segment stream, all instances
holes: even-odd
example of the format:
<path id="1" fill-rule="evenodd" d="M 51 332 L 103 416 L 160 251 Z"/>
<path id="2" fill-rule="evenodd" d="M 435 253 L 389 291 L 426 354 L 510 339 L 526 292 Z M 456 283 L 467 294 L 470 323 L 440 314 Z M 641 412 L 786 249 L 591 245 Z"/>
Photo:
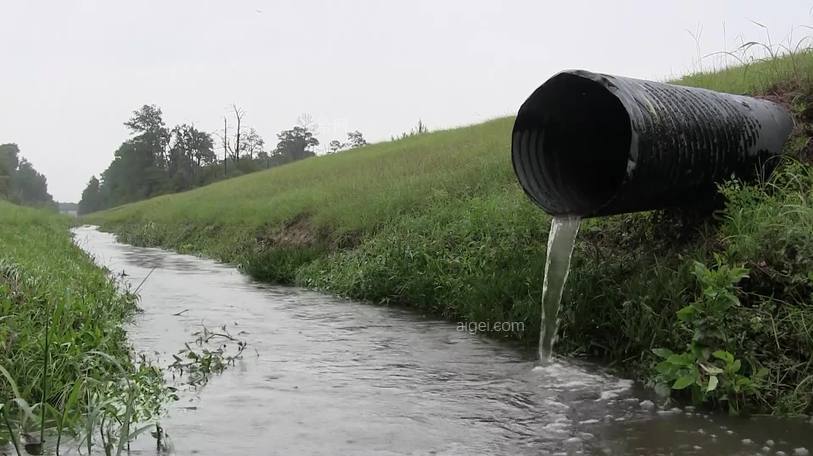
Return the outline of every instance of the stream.
<path id="1" fill-rule="evenodd" d="M 631 382 L 608 374 L 598 365 L 557 358 L 539 367 L 537 353 L 463 331 L 454 323 L 424 317 L 405 309 L 359 303 L 306 290 L 255 282 L 227 264 L 152 248 L 141 248 L 117 243 L 113 235 L 85 227 L 75 229 L 76 242 L 101 264 L 136 287 L 143 281 L 139 312 L 127 329 L 133 348 L 165 365 L 201 327 L 225 326 L 249 344 L 241 360 L 198 390 L 183 390 L 162 422 L 170 443 L 170 454 L 234 455 L 544 455 L 767 454 L 806 455 L 813 446 L 813 425 L 807 419 L 743 418 L 704 414 L 688 409 L 661 409 L 653 396 Z M 131 454 L 156 454 L 155 441 L 148 434 L 133 442 Z"/>

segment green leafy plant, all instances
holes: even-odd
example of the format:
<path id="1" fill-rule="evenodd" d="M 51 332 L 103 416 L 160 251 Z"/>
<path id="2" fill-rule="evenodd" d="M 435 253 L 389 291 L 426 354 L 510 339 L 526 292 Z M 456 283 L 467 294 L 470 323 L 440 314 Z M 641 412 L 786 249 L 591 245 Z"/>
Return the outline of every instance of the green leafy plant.
<path id="1" fill-rule="evenodd" d="M 227 329 L 226 325 L 222 325 L 219 331 L 210 329 L 205 326 L 199 331 L 192 334 L 198 337 L 194 342 L 198 348 L 197 350 L 188 343 L 185 344 L 185 348 L 173 355 L 174 361 L 168 366 L 168 370 L 172 372 L 175 379 L 175 373 L 181 376 L 187 374 L 186 384 L 194 388 L 201 387 L 208 383 L 210 377 L 221 373 L 241 359 L 243 352 L 247 346 L 246 342 L 231 335 Z M 217 347 L 212 349 L 211 341 L 217 341 Z M 228 343 L 233 343 L 233 350 L 229 351 Z"/>
<path id="2" fill-rule="evenodd" d="M 691 340 L 683 353 L 676 353 L 662 347 L 652 351 L 662 360 L 655 366 L 657 387 L 661 391 L 688 391 L 693 402 L 700 404 L 710 402 L 725 402 L 731 414 L 739 414 L 750 397 L 758 393 L 760 382 L 768 373 L 767 369 L 751 370 L 750 376 L 743 368 L 742 361 L 725 349 L 731 344 L 725 330 L 727 316 L 741 305 L 736 293 L 736 285 L 748 275 L 748 270 L 742 267 L 728 265 L 720 256 L 716 256 L 716 268 L 710 269 L 700 262 L 695 262 L 693 273 L 701 287 L 701 294 L 697 299 L 677 312 L 679 328 L 691 334 Z"/>

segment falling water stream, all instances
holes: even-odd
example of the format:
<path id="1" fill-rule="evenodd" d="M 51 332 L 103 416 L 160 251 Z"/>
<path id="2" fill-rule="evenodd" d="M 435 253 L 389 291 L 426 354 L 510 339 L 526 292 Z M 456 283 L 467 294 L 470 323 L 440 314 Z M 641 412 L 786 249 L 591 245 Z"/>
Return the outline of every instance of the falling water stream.
<path id="1" fill-rule="evenodd" d="M 428 455 L 701 455 L 804 454 L 813 444 L 809 419 L 736 418 L 667 407 L 652 394 L 594 364 L 561 357 L 539 367 L 536 352 L 457 329 L 457 324 L 425 317 L 406 309 L 360 303 L 302 289 L 257 283 L 230 266 L 197 257 L 118 243 L 112 235 L 86 227 L 75 230 L 77 243 L 132 287 L 140 285 L 140 311 L 126 330 L 134 350 L 166 365 L 203 324 L 212 328 L 222 325 L 249 344 L 243 359 L 199 389 L 183 389 L 160 422 L 167 433 L 167 451 L 157 452 L 155 442 L 147 432 L 132 443 L 130 455 Z M 578 220 L 557 220 L 552 231 L 550 264 L 549 295 L 559 301 Z M 12 453 L 0 447 L 0 455 Z"/>
<path id="2" fill-rule="evenodd" d="M 548 240 L 546 265 L 544 275 L 542 298 L 542 316 L 539 349 L 540 362 L 545 363 L 550 362 L 552 355 L 552 349 L 556 339 L 558 324 L 558 314 L 564 287 L 569 273 L 572 254 L 581 219 L 577 216 L 553 217 Z"/>

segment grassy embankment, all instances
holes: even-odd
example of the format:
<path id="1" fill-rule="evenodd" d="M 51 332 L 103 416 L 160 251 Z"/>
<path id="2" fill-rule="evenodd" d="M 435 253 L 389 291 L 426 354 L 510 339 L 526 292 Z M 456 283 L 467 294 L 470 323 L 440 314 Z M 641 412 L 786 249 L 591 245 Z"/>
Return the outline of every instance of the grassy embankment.
<path id="1" fill-rule="evenodd" d="M 116 438 L 130 433 L 127 423 L 152 419 L 160 406 L 163 390 L 160 373 L 148 366 L 136 367 L 131 360 L 122 323 L 136 309 L 134 295 L 119 292 L 109 276 L 72 242 L 69 230 L 71 220 L 53 212 L 20 207 L 0 201 L 0 416 L 0 443 L 15 443 L 21 452 L 25 443 L 30 451 L 37 451 L 42 431 L 52 449 L 58 436 L 66 432 L 75 444 L 91 445 L 99 434 L 105 441 L 106 451 L 112 453 L 127 441 Z"/>
<path id="2" fill-rule="evenodd" d="M 203 254 L 238 264 L 258 279 L 299 284 L 377 302 L 407 304 L 421 311 L 469 321 L 524 321 L 525 333 L 500 335 L 537 343 L 541 292 L 549 218 L 529 202 L 517 184 L 509 161 L 510 117 L 474 126 L 427 134 L 300 162 L 178 194 L 164 196 L 93 215 L 87 219 L 119 234 L 122 241 Z M 810 412 L 813 402 L 813 272 L 813 173 L 808 166 L 792 162 L 780 168 L 773 181 L 756 187 L 728 186 L 729 205 L 723 213 L 697 220 L 676 213 L 650 212 L 585 221 L 577 244 L 573 267 L 565 297 L 558 351 L 574 356 L 599 357 L 638 378 L 664 381 L 696 375 L 690 388 L 697 399 L 716 405 L 746 401 L 755 410 L 789 413 Z M 809 153 L 813 55 L 805 53 L 717 73 L 688 76 L 677 83 L 727 91 L 773 96 L 791 106 L 800 124 L 788 146 L 797 158 Z M 680 366 L 655 372 L 653 348 L 668 348 L 680 353 L 713 320 L 719 327 L 713 335 L 703 334 L 693 346 L 698 355 Z M 704 317 L 721 299 L 736 309 Z M 745 266 L 749 278 L 727 277 L 731 267 Z M 694 305 L 696 318 L 677 318 L 676 311 Z M 732 352 L 737 362 L 709 355 L 716 350 Z M 737 383 L 741 376 L 757 386 Z"/>

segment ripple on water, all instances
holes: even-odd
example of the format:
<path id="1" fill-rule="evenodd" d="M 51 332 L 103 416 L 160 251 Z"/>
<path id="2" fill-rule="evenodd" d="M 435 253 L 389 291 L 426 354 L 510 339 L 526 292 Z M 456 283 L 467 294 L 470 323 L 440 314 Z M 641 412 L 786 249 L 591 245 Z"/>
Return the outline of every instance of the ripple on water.
<path id="1" fill-rule="evenodd" d="M 141 291 L 141 312 L 127 334 L 140 352 L 170 354 L 178 351 L 202 322 L 213 327 L 237 321 L 253 354 L 191 396 L 183 396 L 162 423 L 172 437 L 178 454 L 296 454 L 413 455 L 664 454 L 750 454 L 766 445 L 778 454 L 800 454 L 813 446 L 809 423 L 769 420 L 750 423 L 692 411 L 692 416 L 668 410 L 666 415 L 651 413 L 659 407 L 629 381 L 613 377 L 591 364 L 561 359 L 540 367 L 518 348 L 456 330 L 456 325 L 423 318 L 402 309 L 364 304 L 295 288 L 254 283 L 231 268 L 209 260 L 117 244 L 111 236 L 86 228 L 75 231 L 82 246 L 112 270 L 128 272 L 125 280 L 138 282 L 156 267 Z M 154 454 L 154 443 L 148 439 L 134 442 L 133 453 Z M 719 436 L 693 432 L 700 428 L 717 430 L 721 424 L 730 435 L 718 430 Z M 743 437 L 764 445 L 742 445 Z M 169 315 L 189 308 L 181 317 Z"/>

